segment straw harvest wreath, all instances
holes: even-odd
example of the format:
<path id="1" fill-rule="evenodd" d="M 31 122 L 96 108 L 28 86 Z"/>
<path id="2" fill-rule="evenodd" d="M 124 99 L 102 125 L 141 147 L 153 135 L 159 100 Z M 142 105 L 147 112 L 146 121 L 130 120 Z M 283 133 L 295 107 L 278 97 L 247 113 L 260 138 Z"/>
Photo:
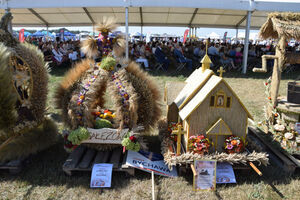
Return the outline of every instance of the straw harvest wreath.
<path id="1" fill-rule="evenodd" d="M 25 43 L 20 43 L 8 32 L 7 27 L 8 22 L 12 17 L 9 12 L 2 17 L 0 24 L 0 112 L 0 162 L 4 162 L 8 160 L 17 159 L 44 149 L 48 147 L 55 142 L 56 130 L 56 126 L 49 120 L 44 118 L 47 95 L 48 71 L 42 52 L 32 45 Z"/>
<path id="2" fill-rule="evenodd" d="M 114 128 L 120 130 L 126 128 L 131 129 L 141 125 L 146 131 L 156 123 L 160 116 L 160 109 L 158 103 L 160 96 L 159 92 L 155 84 L 145 72 L 134 62 L 127 62 L 123 57 L 125 49 L 125 41 L 123 37 L 119 35 L 114 38 L 109 38 L 109 33 L 117 27 L 112 18 L 105 18 L 102 23 L 98 25 L 98 31 L 102 34 L 98 39 L 90 38 L 84 41 L 81 48 L 88 58 L 79 63 L 67 73 L 57 89 L 55 98 L 57 107 L 61 109 L 64 122 L 70 130 L 73 138 L 75 130 L 80 136 L 81 140 L 86 139 L 82 131 L 78 131 L 79 128 L 96 128 L 97 124 L 105 124 L 102 128 Z M 114 112 L 106 109 L 104 96 L 107 90 L 114 104 Z M 94 145 L 89 144 L 89 146 L 99 149 L 111 148 L 117 145 Z M 101 62 L 96 62 L 90 58 L 98 56 L 102 52 L 102 58 Z M 110 118 L 103 117 L 109 114 Z"/>

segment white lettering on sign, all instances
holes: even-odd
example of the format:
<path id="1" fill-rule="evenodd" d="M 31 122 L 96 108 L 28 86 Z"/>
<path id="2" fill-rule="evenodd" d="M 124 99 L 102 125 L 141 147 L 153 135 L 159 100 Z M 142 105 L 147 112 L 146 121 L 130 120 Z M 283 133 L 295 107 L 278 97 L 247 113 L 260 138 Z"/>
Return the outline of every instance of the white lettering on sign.
<path id="1" fill-rule="evenodd" d="M 128 133 L 129 129 L 124 129 L 119 132 L 118 133 L 118 129 L 114 129 L 108 128 L 97 129 L 87 128 L 90 134 L 90 137 L 86 140 L 82 141 L 82 143 L 86 143 L 103 144 L 121 144 L 122 141 L 125 135 Z"/>

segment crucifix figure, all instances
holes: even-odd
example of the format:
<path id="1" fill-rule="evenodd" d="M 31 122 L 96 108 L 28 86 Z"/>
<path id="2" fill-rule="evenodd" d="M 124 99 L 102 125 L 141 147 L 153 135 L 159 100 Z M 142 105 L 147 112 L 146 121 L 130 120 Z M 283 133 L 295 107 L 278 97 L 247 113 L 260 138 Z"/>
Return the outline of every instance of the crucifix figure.
<path id="1" fill-rule="evenodd" d="M 180 125 L 178 125 L 178 129 L 177 130 L 173 130 L 172 133 L 173 135 L 177 135 L 177 148 L 176 155 L 179 156 L 181 152 L 181 135 L 186 133 L 186 131 L 183 131 L 182 126 Z"/>
<path id="2" fill-rule="evenodd" d="M 221 74 L 218 76 L 221 77 L 222 77 L 223 73 L 226 72 L 223 68 L 222 65 L 219 70 L 216 71 Z"/>

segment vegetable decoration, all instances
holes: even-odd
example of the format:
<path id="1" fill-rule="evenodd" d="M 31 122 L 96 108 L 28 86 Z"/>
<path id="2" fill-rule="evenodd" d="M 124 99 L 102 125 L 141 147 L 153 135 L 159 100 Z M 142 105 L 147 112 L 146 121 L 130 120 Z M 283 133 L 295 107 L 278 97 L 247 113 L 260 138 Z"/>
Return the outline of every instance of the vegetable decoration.
<path id="1" fill-rule="evenodd" d="M 112 57 L 110 56 L 106 56 L 108 57 L 103 58 L 101 62 L 100 67 L 101 68 L 107 71 L 113 71 L 116 64 L 116 60 Z"/>
<path id="2" fill-rule="evenodd" d="M 136 137 L 132 135 L 131 137 L 130 134 L 131 133 L 127 133 L 123 140 L 122 141 L 121 145 L 127 149 L 125 150 L 139 151 L 140 149 L 140 144 L 138 142 Z"/>
<path id="3" fill-rule="evenodd" d="M 95 123 L 95 127 L 96 129 L 107 128 L 112 128 L 113 126 L 112 124 L 109 120 L 105 119 L 97 118 Z"/>
<path id="4" fill-rule="evenodd" d="M 229 136 L 226 140 L 225 138 L 225 148 L 226 152 L 230 154 L 233 153 L 239 153 L 243 151 L 245 146 L 244 147 L 244 143 L 241 138 L 233 135 Z"/>
<path id="5" fill-rule="evenodd" d="M 78 145 L 83 141 L 89 138 L 90 134 L 87 129 L 83 127 L 79 127 L 78 129 L 71 131 L 71 132 L 68 137 L 68 140 L 74 145 Z"/>
<path id="6" fill-rule="evenodd" d="M 195 136 L 191 136 L 189 139 L 188 144 L 189 150 L 193 152 L 193 153 L 202 154 L 207 153 L 209 152 L 209 148 L 211 144 L 211 143 L 208 138 L 206 138 L 202 133 L 201 135 Z"/>
<path id="7" fill-rule="evenodd" d="M 73 145 L 72 142 L 71 143 L 68 139 L 68 135 L 69 137 L 70 132 L 66 130 L 64 130 L 62 134 L 64 138 L 64 149 L 69 153 L 73 151 L 78 145 Z"/>

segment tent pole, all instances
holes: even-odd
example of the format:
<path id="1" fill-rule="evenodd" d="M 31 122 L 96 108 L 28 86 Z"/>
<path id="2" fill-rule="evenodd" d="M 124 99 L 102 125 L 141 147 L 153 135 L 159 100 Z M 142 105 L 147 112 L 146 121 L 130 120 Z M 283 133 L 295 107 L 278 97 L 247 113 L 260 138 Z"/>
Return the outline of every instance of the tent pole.
<path id="1" fill-rule="evenodd" d="M 93 33 L 93 37 L 95 37 L 95 26 L 96 25 L 92 24 Z"/>
<path id="2" fill-rule="evenodd" d="M 141 26 L 141 33 L 140 40 L 143 41 L 143 26 Z"/>
<path id="3" fill-rule="evenodd" d="M 197 28 L 195 26 L 195 37 L 197 37 Z"/>
<path id="4" fill-rule="evenodd" d="M 13 34 L 12 25 L 12 20 L 9 20 L 7 29 L 9 33 Z M 10 8 L 6 8 L 5 11 L 5 13 L 10 13 Z"/>
<path id="5" fill-rule="evenodd" d="M 235 38 L 237 44 L 238 40 L 238 28 L 236 28 L 236 40 Z"/>
<path id="6" fill-rule="evenodd" d="M 126 60 L 130 59 L 129 58 L 129 46 L 128 41 L 129 43 L 128 39 L 129 40 L 128 36 L 129 32 L 128 27 L 128 7 L 126 7 L 125 10 L 125 19 L 126 33 Z"/>
<path id="7" fill-rule="evenodd" d="M 247 11 L 247 15 L 246 28 L 244 44 L 243 59 L 243 66 L 242 64 L 243 68 L 242 73 L 245 74 L 246 74 L 247 68 L 248 51 L 249 43 L 249 36 L 251 20 L 251 11 Z"/>
<path id="8" fill-rule="evenodd" d="M 49 26 L 47 24 L 46 28 L 47 34 L 47 38 L 49 35 Z"/>

